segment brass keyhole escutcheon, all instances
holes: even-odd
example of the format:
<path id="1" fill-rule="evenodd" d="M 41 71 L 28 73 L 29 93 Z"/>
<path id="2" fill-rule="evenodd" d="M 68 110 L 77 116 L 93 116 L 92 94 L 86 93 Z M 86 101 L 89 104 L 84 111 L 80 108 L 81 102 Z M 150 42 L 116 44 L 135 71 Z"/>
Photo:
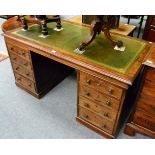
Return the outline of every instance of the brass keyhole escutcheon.
<path id="1" fill-rule="evenodd" d="M 87 96 L 90 96 L 90 93 L 88 92 L 87 91 L 85 95 Z"/>
<path id="2" fill-rule="evenodd" d="M 91 81 L 89 78 L 87 81 L 86 79 L 86 82 L 89 86 L 91 82 Z"/>
<path id="3" fill-rule="evenodd" d="M 23 64 L 26 66 L 28 66 L 28 63 Z"/>
<path id="4" fill-rule="evenodd" d="M 104 112 L 104 116 L 107 117 L 109 117 L 109 113 L 108 112 Z"/>
<path id="5" fill-rule="evenodd" d="M 85 107 L 90 108 L 90 105 L 86 103 L 85 106 Z"/>
<path id="6" fill-rule="evenodd" d="M 105 124 L 101 126 L 101 128 L 106 129 L 107 127 Z"/>
<path id="7" fill-rule="evenodd" d="M 25 56 L 25 52 L 23 52 L 22 55 Z"/>
<path id="8" fill-rule="evenodd" d="M 13 60 L 16 60 L 18 58 L 14 57 Z"/>
<path id="9" fill-rule="evenodd" d="M 113 89 L 111 88 L 108 89 L 109 94 L 112 94 L 113 93 Z"/>
<path id="10" fill-rule="evenodd" d="M 107 106 L 111 106 L 111 102 L 108 100 L 106 100 L 105 103 Z"/>
<path id="11" fill-rule="evenodd" d="M 21 77 L 16 79 L 19 81 L 23 80 L 22 79 Z"/>
<path id="12" fill-rule="evenodd" d="M 101 86 L 101 85 L 100 81 L 98 84 L 97 82 L 97 86 Z"/>
<path id="13" fill-rule="evenodd" d="M 16 70 L 19 70 L 19 67 L 16 67 Z"/>
<path id="14" fill-rule="evenodd" d="M 25 74 L 28 76 L 30 76 L 30 73 Z"/>
<path id="15" fill-rule="evenodd" d="M 9 49 L 13 51 L 15 49 L 12 47 Z"/>
<path id="16" fill-rule="evenodd" d="M 84 117 L 87 119 L 89 119 L 89 116 L 87 115 Z"/>

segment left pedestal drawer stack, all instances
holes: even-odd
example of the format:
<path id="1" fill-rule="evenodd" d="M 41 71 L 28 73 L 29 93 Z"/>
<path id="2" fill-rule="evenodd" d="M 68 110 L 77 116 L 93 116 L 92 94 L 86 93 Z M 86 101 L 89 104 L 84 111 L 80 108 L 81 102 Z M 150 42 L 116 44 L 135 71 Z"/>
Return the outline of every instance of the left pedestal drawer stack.
<path id="1" fill-rule="evenodd" d="M 30 51 L 25 47 L 24 49 L 24 46 L 17 46 L 16 44 L 8 43 L 7 44 L 8 51 L 9 53 L 10 59 L 12 66 L 16 82 L 16 85 L 22 88 L 33 95 L 37 97 L 38 97 L 38 94 L 37 94 L 35 81 L 33 69 L 31 60 Z"/>

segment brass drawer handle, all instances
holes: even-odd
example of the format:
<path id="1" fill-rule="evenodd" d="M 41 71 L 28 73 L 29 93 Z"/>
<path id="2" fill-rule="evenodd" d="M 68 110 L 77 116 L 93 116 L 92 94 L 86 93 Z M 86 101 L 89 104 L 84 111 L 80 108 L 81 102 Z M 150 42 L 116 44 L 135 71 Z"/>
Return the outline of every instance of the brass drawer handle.
<path id="1" fill-rule="evenodd" d="M 106 129 L 107 127 L 105 124 L 101 126 L 102 129 Z"/>
<path id="2" fill-rule="evenodd" d="M 19 81 L 21 81 L 23 79 L 20 77 L 16 79 Z"/>
<path id="3" fill-rule="evenodd" d="M 153 30 L 152 28 L 151 30 L 155 32 L 154 28 Z"/>
<path id="4" fill-rule="evenodd" d="M 28 63 L 25 63 L 24 66 L 28 66 Z"/>
<path id="5" fill-rule="evenodd" d="M 29 87 L 33 86 L 32 85 L 32 83 L 28 84 Z"/>
<path id="6" fill-rule="evenodd" d="M 106 100 L 105 103 L 107 106 L 111 106 L 111 102 L 108 100 Z"/>
<path id="7" fill-rule="evenodd" d="M 108 112 L 104 112 L 104 116 L 109 118 L 109 113 Z"/>
<path id="8" fill-rule="evenodd" d="M 9 49 L 13 51 L 15 49 L 12 47 Z"/>
<path id="9" fill-rule="evenodd" d="M 113 93 L 113 89 L 111 88 L 109 88 L 108 91 L 109 94 L 112 94 Z"/>
<path id="10" fill-rule="evenodd" d="M 154 25 L 150 25 L 150 26 L 155 28 L 155 26 Z"/>
<path id="11" fill-rule="evenodd" d="M 85 116 L 86 119 L 90 119 L 88 115 Z"/>
<path id="12" fill-rule="evenodd" d="M 26 73 L 27 76 L 30 76 L 30 73 Z"/>
<path id="13" fill-rule="evenodd" d="M 90 105 L 86 103 L 84 106 L 88 108 L 90 108 Z"/>
<path id="14" fill-rule="evenodd" d="M 18 59 L 15 57 L 12 59 L 15 61 Z"/>
<path id="15" fill-rule="evenodd" d="M 22 52 L 22 55 L 25 56 L 26 55 L 25 52 Z"/>
<path id="16" fill-rule="evenodd" d="M 85 93 L 86 96 L 90 96 L 90 93 L 88 92 Z"/>
<path id="17" fill-rule="evenodd" d="M 100 81 L 98 84 L 97 82 L 97 86 L 101 86 L 101 85 Z"/>
<path id="18" fill-rule="evenodd" d="M 19 67 L 16 67 L 15 70 L 19 70 Z"/>
<path id="19" fill-rule="evenodd" d="M 91 81 L 92 80 L 86 80 L 86 84 L 90 85 Z"/>

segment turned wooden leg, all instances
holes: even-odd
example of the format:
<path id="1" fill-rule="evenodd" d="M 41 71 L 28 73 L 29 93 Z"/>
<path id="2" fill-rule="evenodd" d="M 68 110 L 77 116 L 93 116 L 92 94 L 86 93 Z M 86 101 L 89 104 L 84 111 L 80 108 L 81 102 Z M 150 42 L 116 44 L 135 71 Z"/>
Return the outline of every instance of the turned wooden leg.
<path id="1" fill-rule="evenodd" d="M 41 23 L 42 34 L 44 35 L 48 35 L 48 32 L 46 20 L 43 20 Z"/>
<path id="2" fill-rule="evenodd" d="M 111 41 L 111 42 L 113 46 L 117 45 L 118 47 L 122 47 L 123 46 L 123 42 L 121 41 L 117 41 L 113 39 L 112 38 L 110 34 L 108 26 L 103 26 L 102 32 L 103 31 L 106 38 Z"/>
<path id="3" fill-rule="evenodd" d="M 95 38 L 97 33 L 95 32 L 89 37 L 91 38 L 87 41 L 82 43 L 81 44 L 79 48 L 80 51 L 81 49 L 81 51 L 85 49 L 85 47 L 89 45 Z"/>
<path id="4" fill-rule="evenodd" d="M 56 24 L 57 29 L 61 29 L 62 28 L 60 16 L 56 23 L 57 25 Z"/>
<path id="5" fill-rule="evenodd" d="M 91 44 L 91 42 L 95 39 L 96 35 L 100 33 L 102 29 L 102 23 L 100 22 L 92 22 L 90 31 L 91 33 L 91 34 L 87 41 L 86 41 L 82 43 L 81 44 L 79 48 L 79 50 L 84 50 L 86 46 L 89 46 L 87 45 Z"/>
<path id="6" fill-rule="evenodd" d="M 131 126 L 127 125 L 126 125 L 124 129 L 124 133 L 130 136 L 135 136 L 135 131 Z"/>

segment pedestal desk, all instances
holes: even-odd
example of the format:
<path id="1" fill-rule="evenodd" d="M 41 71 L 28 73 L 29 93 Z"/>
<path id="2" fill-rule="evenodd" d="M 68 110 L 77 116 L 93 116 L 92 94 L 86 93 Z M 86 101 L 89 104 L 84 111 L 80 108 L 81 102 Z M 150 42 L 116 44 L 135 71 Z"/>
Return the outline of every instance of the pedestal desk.
<path id="1" fill-rule="evenodd" d="M 144 58 L 149 50 L 150 46 L 147 42 L 129 37 L 123 36 L 116 34 L 112 34 L 113 37 L 118 40 L 122 40 L 127 49 L 123 52 L 115 51 L 109 41 L 104 38 L 104 35 L 98 35 L 94 41 L 86 50 L 83 54 L 76 54 L 74 51 L 79 45 L 89 34 L 89 27 L 87 27 L 69 22 L 64 21 L 62 23 L 64 30 L 59 32 L 52 30 L 56 26 L 52 24 L 48 24 L 49 30 L 49 36 L 45 38 L 38 37 L 41 33 L 39 27 L 35 25 L 30 26 L 28 31 L 22 31 L 21 28 L 16 29 L 4 33 L 5 40 L 9 54 L 15 78 L 16 85 L 33 95 L 39 98 L 41 97 L 52 88 L 61 81 L 75 69 L 77 72 L 77 81 L 78 85 L 77 92 L 77 115 L 76 119 L 81 123 L 108 138 L 115 138 L 119 131 L 123 122 L 130 111 L 130 107 L 133 105 L 137 87 L 137 78 L 143 62 Z"/>

